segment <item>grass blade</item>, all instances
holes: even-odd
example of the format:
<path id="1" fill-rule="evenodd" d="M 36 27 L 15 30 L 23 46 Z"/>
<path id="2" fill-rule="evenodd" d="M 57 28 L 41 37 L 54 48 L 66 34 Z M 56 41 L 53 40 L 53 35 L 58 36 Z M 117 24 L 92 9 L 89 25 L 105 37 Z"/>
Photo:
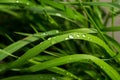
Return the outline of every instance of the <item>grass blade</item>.
<path id="1" fill-rule="evenodd" d="M 2 79 L 0 80 L 65 80 L 63 78 L 56 75 L 46 74 L 39 74 L 35 75 L 29 75 L 15 76 L 11 77 Z"/>
<path id="2" fill-rule="evenodd" d="M 58 34 L 60 32 L 57 30 L 51 30 L 53 31 L 43 32 L 45 33 L 36 34 L 29 36 L 25 38 L 10 45 L 3 49 L 4 50 L 9 53 L 11 54 L 18 50 L 24 46 L 39 39 L 47 36 Z M 0 54 L 1 57 L 0 60 L 2 60 L 8 56 L 7 54 Z"/>
<path id="3" fill-rule="evenodd" d="M 14 62 L 13 63 L 12 65 L 11 63 L 11 67 L 17 67 L 22 65 L 25 64 L 26 60 L 28 60 L 32 58 L 42 52 L 49 47 L 53 45 L 61 42 L 66 40 L 75 39 L 79 39 L 89 41 L 97 44 L 104 48 L 112 58 L 114 56 L 117 54 L 113 52 L 102 40 L 97 37 L 90 34 L 88 34 L 77 32 L 72 32 L 74 33 L 69 33 L 53 37 L 49 38 L 47 38 L 49 39 L 42 42 L 36 46 L 29 50 L 27 52 Z"/>
<path id="4" fill-rule="evenodd" d="M 100 59 L 96 57 L 90 55 L 82 54 L 74 54 L 76 55 L 65 56 L 60 58 L 56 58 L 56 59 L 44 62 L 41 64 L 35 65 L 31 67 L 28 68 L 28 70 L 30 70 L 34 72 L 36 71 L 45 69 L 51 67 L 58 66 L 69 63 L 76 62 L 84 60 L 89 60 L 93 62 L 103 70 L 112 80 L 118 80 L 119 78 L 120 77 L 118 72 L 113 68 L 111 68 L 113 67 L 107 64 L 107 63 Z"/>

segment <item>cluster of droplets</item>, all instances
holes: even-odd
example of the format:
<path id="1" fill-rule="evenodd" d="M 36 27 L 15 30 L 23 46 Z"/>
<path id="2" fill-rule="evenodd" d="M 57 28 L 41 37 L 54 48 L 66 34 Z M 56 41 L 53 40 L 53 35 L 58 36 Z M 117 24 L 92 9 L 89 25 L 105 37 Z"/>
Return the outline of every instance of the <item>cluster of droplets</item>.
<path id="1" fill-rule="evenodd" d="M 66 40 L 70 39 L 79 38 L 81 35 L 81 34 L 69 34 L 67 38 L 64 39 Z M 82 36 L 84 39 L 86 36 L 86 34 L 82 34 Z"/>
<path id="2" fill-rule="evenodd" d="M 17 0 L 14 2 L 19 3 L 20 3 L 20 0 Z M 26 2 L 26 5 L 30 5 L 30 2 Z"/>

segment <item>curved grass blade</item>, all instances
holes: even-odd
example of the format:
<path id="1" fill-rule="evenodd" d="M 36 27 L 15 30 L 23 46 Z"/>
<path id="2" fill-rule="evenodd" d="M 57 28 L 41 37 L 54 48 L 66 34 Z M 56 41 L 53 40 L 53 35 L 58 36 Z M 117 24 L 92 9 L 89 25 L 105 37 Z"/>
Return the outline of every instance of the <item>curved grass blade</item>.
<path id="1" fill-rule="evenodd" d="M 60 32 L 57 30 L 53 30 L 51 31 L 45 32 L 38 34 L 34 34 L 25 38 L 14 43 L 10 45 L 3 49 L 4 50 L 9 53 L 11 54 L 18 50 L 24 46 L 39 39 L 47 36 L 58 34 Z M 0 60 L 2 60 L 8 56 L 7 54 L 0 54 L 1 57 Z"/>
<path id="2" fill-rule="evenodd" d="M 62 68 L 56 67 L 51 67 L 53 68 L 48 68 L 47 70 L 61 75 L 71 77 L 75 79 L 77 79 L 79 78 L 70 72 Z M 36 65 L 37 64 L 41 64 L 41 62 L 34 61 L 32 58 L 31 60 L 28 61 L 31 62 L 35 64 Z M 29 72 L 31 72 L 30 70 Z"/>
<path id="3" fill-rule="evenodd" d="M 58 34 L 60 32 L 57 30 L 51 30 L 53 31 L 42 32 L 44 33 L 32 34 L 34 35 L 31 34 L 27 37 L 22 40 L 16 42 L 12 44 L 5 48 L 3 49 L 6 51 L 11 54 L 18 50 L 24 46 L 39 39 L 47 36 Z M 97 32 L 93 29 L 82 28 L 80 29 L 75 29 L 67 31 L 65 31 L 65 33 L 72 32 L 78 32 L 91 33 L 95 33 Z M 1 60 L 2 60 L 6 57 L 8 56 L 5 54 L 1 54 L 0 56 L 2 56 L 0 59 Z"/>
<path id="4" fill-rule="evenodd" d="M 75 32 L 71 33 L 67 33 L 62 35 L 54 36 L 56 37 L 47 38 L 49 39 L 42 42 L 36 46 L 31 49 L 30 49 L 23 55 L 18 59 L 11 64 L 12 65 L 8 67 L 10 68 L 11 67 L 17 67 L 22 65 L 25 64 L 26 61 L 32 58 L 42 52 L 49 47 L 53 45 L 61 42 L 66 40 L 75 39 L 79 39 L 84 40 L 95 43 L 104 48 L 108 53 L 108 55 L 110 55 L 112 57 L 116 55 L 117 54 L 113 52 L 105 43 L 106 42 L 104 42 L 99 38 L 90 34 L 87 34 L 78 32 Z"/>
<path id="5" fill-rule="evenodd" d="M 60 77 L 60 76 L 53 74 L 55 75 L 51 74 L 39 74 L 35 75 L 28 75 L 16 76 L 5 78 L 0 80 L 65 80 L 64 77 Z M 69 80 L 71 80 L 70 78 Z"/>
<path id="6" fill-rule="evenodd" d="M 30 66 L 27 70 L 34 72 L 40 70 L 46 69 L 51 67 L 58 66 L 69 63 L 81 61 L 85 60 L 89 61 L 88 60 L 93 62 L 103 70 L 112 80 L 119 80 L 119 76 L 120 77 L 118 72 L 113 68 L 111 67 L 113 66 L 111 66 L 102 60 L 96 57 L 90 55 L 82 54 L 74 54 L 76 55 L 71 55 L 58 58 L 48 61 L 44 62 L 41 64 L 35 65 L 31 67 Z"/>

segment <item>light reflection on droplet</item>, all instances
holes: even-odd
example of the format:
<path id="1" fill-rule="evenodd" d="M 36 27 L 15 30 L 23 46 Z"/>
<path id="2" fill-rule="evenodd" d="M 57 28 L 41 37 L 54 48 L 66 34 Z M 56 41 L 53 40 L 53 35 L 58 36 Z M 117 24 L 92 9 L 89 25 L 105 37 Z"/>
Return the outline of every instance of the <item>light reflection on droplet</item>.
<path id="1" fill-rule="evenodd" d="M 84 35 L 83 33 L 82 37 L 86 37 L 85 33 Z"/>
<path id="2" fill-rule="evenodd" d="M 70 38 L 65 38 L 65 40 L 68 40 Z"/>
<path id="3" fill-rule="evenodd" d="M 25 4 L 30 5 L 30 3 L 28 2 Z"/>
<path id="4" fill-rule="evenodd" d="M 60 13 L 56 13 L 57 16 L 61 16 L 61 14 Z"/>
<path id="5" fill-rule="evenodd" d="M 58 29 L 56 32 L 57 33 L 59 33 Z"/>
<path id="6" fill-rule="evenodd" d="M 46 35 L 46 33 L 41 34 L 44 35 Z"/>
<path id="7" fill-rule="evenodd" d="M 51 40 L 51 38 L 48 38 L 48 40 Z"/>
<path id="8" fill-rule="evenodd" d="M 76 37 L 80 37 L 79 33 L 78 35 L 77 33 Z"/>
<path id="9" fill-rule="evenodd" d="M 71 39 L 75 38 L 74 37 L 71 33 L 68 37 Z"/>
<path id="10" fill-rule="evenodd" d="M 16 3 L 19 3 L 19 0 L 16 0 Z"/>
<path id="11" fill-rule="evenodd" d="M 54 77 L 52 77 L 52 80 L 56 80 L 56 78 Z"/>

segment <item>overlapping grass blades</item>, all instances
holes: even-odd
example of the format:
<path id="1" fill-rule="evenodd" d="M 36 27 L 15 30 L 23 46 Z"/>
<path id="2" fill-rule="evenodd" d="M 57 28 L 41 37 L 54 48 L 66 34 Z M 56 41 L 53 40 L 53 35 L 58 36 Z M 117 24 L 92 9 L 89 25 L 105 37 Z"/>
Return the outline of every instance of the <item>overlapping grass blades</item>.
<path id="1" fill-rule="evenodd" d="M 116 16 L 120 13 L 119 10 L 120 6 L 119 1 L 105 2 L 101 2 L 98 0 L 73 0 L 75 1 L 69 0 L 0 0 L 0 14 L 3 18 L 3 20 L 0 20 L 1 25 L 0 26 L 0 36 L 1 40 L 0 47 L 0 79 L 5 80 L 14 80 L 18 79 L 19 80 L 23 79 L 28 80 L 34 78 L 34 80 L 41 79 L 43 76 L 43 80 L 73 80 L 75 79 L 80 80 L 87 80 L 91 79 L 98 80 L 119 80 L 119 73 L 120 69 L 119 68 L 120 56 L 119 51 L 120 53 L 120 46 L 118 42 L 113 38 L 108 36 L 105 32 L 120 31 L 120 27 L 113 27 L 107 28 L 106 25 L 111 17 L 112 21 L 111 26 L 115 26 L 114 21 Z M 107 6 L 108 13 L 102 9 Z M 19 35 L 15 35 L 14 32 L 20 32 Z M 21 38 L 21 34 L 27 37 L 23 38 Z M 27 32 L 29 34 L 23 34 Z M 5 78 L 9 76 L 11 78 Z M 37 32 L 34 34 L 32 33 Z M 40 42 L 40 44 L 37 43 Z"/>
<path id="2" fill-rule="evenodd" d="M 42 52 L 49 47 L 55 44 L 66 40 L 75 39 L 79 39 L 89 41 L 97 44 L 104 48 L 112 58 L 114 56 L 117 54 L 113 52 L 102 40 L 97 37 L 90 34 L 87 34 L 78 32 L 74 32 L 72 33 L 68 33 L 61 35 L 49 38 L 47 38 L 49 39 L 42 42 L 36 46 L 29 50 L 23 55 L 21 57 L 11 64 L 11 67 L 15 67 L 20 66 L 26 63 L 25 62 L 25 61 L 30 59 Z"/>
<path id="3" fill-rule="evenodd" d="M 41 38 L 43 38 L 47 36 L 58 34 L 60 32 L 57 30 L 53 30 L 51 31 L 50 31 L 42 33 L 37 33 L 33 35 L 31 35 L 22 40 L 16 42 L 10 45 L 3 49 L 5 50 L 5 51 L 9 53 L 9 55 L 20 49 L 21 48 L 26 45 L 32 42 L 39 40 Z M 7 58 L 8 54 L 0 54 L 1 57 L 0 60 L 3 60 L 6 56 Z"/>
<path id="4" fill-rule="evenodd" d="M 1 57 L 0 60 L 2 60 L 9 55 L 13 56 L 11 54 L 18 50 L 24 46 L 32 42 L 39 40 L 41 38 L 43 38 L 47 36 L 55 35 L 61 33 L 57 30 L 51 30 L 53 31 L 49 31 L 41 33 L 32 34 L 25 38 L 14 43 L 10 45 L 3 49 L 9 53 L 10 54 L 0 54 Z M 83 28 L 79 29 L 75 29 L 63 32 L 66 33 L 73 32 L 77 32 L 90 33 L 96 33 L 96 30 L 94 29 Z M 63 34 L 63 33 L 62 32 L 62 34 Z"/>
<path id="5" fill-rule="evenodd" d="M 118 72 L 108 64 L 106 63 L 102 60 L 96 57 L 90 55 L 82 54 L 74 54 L 76 55 L 72 55 L 59 58 L 48 61 L 45 62 L 41 64 L 35 65 L 27 69 L 29 72 L 29 70 L 33 72 L 36 71 L 41 70 L 52 67 L 57 66 L 58 66 L 68 63 L 77 62 L 85 60 L 87 61 L 91 61 L 95 63 L 97 65 L 104 71 L 105 71 L 106 74 L 113 80 L 119 80 L 120 76 Z"/>

